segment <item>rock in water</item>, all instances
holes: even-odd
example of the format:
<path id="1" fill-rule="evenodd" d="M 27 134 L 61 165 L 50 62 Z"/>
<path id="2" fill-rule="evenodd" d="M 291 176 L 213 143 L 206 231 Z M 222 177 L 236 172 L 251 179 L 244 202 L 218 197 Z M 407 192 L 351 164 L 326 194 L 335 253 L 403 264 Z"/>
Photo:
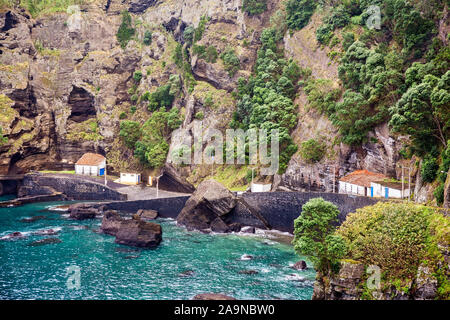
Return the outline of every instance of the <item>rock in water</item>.
<path id="1" fill-rule="evenodd" d="M 141 209 L 137 211 L 137 214 L 141 219 L 146 220 L 155 220 L 158 216 L 158 212 L 155 210 L 147 210 Z"/>
<path id="2" fill-rule="evenodd" d="M 194 297 L 192 300 L 237 300 L 234 298 L 223 294 L 209 293 L 205 293 L 203 294 L 199 294 L 195 296 Z"/>
<path id="3" fill-rule="evenodd" d="M 120 227 L 122 221 L 125 220 L 115 211 L 111 210 L 104 213 L 102 221 L 101 229 L 103 233 L 115 236 L 117 233 Z"/>
<path id="4" fill-rule="evenodd" d="M 36 246 L 40 246 L 50 244 L 54 244 L 63 242 L 60 239 L 56 238 L 45 238 L 47 239 L 38 240 L 30 243 L 26 245 L 35 247 Z"/>
<path id="5" fill-rule="evenodd" d="M 302 260 L 294 264 L 291 268 L 295 270 L 305 270 L 307 267 L 306 262 Z"/>
<path id="6" fill-rule="evenodd" d="M 236 197 L 227 189 L 219 183 L 213 180 L 208 180 L 203 182 L 202 182 L 194 193 L 187 201 L 184 207 L 178 216 L 177 220 L 178 224 L 185 226 L 189 229 L 193 229 L 202 230 L 214 227 L 216 232 L 229 232 L 229 228 L 224 226 L 223 217 L 230 213 L 236 205 L 237 201 Z"/>
<path id="7" fill-rule="evenodd" d="M 33 216 L 35 217 L 25 218 L 24 218 L 20 220 L 21 222 L 30 223 L 40 220 L 47 218 L 44 216 Z"/>
<path id="8" fill-rule="evenodd" d="M 85 204 L 81 203 L 79 204 L 75 204 L 70 206 L 68 211 L 70 215 L 70 218 L 78 220 L 94 219 L 99 212 L 99 210 L 90 206 L 89 204 Z"/>
<path id="9" fill-rule="evenodd" d="M 121 222 L 120 226 L 116 234 L 116 243 L 126 245 L 138 247 L 153 248 L 157 247 L 160 243 L 162 239 L 162 229 L 160 225 L 153 223 L 135 219 L 127 220 Z"/>

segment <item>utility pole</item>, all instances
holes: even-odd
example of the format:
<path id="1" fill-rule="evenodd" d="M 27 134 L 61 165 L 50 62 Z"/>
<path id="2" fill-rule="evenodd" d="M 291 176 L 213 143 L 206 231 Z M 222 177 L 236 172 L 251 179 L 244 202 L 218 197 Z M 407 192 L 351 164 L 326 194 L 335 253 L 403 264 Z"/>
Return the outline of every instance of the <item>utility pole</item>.
<path id="1" fill-rule="evenodd" d="M 402 172 L 402 192 L 401 197 L 402 195 L 402 201 L 404 198 L 404 167 L 403 165 L 401 166 Z"/>
<path id="2" fill-rule="evenodd" d="M 408 202 L 410 201 L 411 195 L 411 166 L 409 166 L 408 177 L 409 175 L 408 180 L 408 190 L 409 188 L 408 195 Z"/>
<path id="3" fill-rule="evenodd" d="M 252 175 L 251 186 L 251 191 L 253 186 L 254 180 L 254 170 L 257 168 L 255 167 L 249 169 L 253 170 L 252 171 Z"/>
<path id="4" fill-rule="evenodd" d="M 159 198 L 159 180 L 161 176 L 162 178 L 162 175 L 161 175 L 157 177 L 156 178 L 157 182 L 156 186 L 157 192 L 156 198 Z"/>
<path id="5" fill-rule="evenodd" d="M 334 166 L 333 181 L 333 193 L 336 193 L 335 189 L 336 191 L 336 165 Z"/>
<path id="6" fill-rule="evenodd" d="M 104 179 L 104 183 L 106 187 L 107 185 L 107 176 L 106 178 L 107 174 L 107 164 L 105 159 L 105 164 Z"/>

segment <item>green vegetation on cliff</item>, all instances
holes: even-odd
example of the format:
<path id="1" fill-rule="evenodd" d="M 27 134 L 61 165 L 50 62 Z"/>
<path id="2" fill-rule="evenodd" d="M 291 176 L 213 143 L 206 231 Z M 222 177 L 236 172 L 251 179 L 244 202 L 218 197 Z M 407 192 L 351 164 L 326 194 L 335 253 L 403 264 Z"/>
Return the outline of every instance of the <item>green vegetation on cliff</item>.
<path id="1" fill-rule="evenodd" d="M 7 143 L 8 141 L 8 139 L 7 138 L 3 136 L 3 130 L 1 126 L 0 129 L 0 147 Z"/>
<path id="2" fill-rule="evenodd" d="M 343 258 L 347 251 L 346 244 L 341 236 L 334 234 L 336 227 L 334 226 L 338 220 L 339 210 L 335 205 L 321 198 L 315 198 L 307 202 L 302 208 L 301 215 L 294 221 L 294 238 L 293 242 L 296 252 L 301 255 L 306 255 L 313 263 L 316 270 L 321 272 L 327 274 L 329 270 L 338 270 L 339 266 L 339 259 Z"/>
<path id="3" fill-rule="evenodd" d="M 68 7 L 74 5 L 82 5 L 90 2 L 90 0 L 0 0 L 0 8 L 10 8 L 19 6 L 25 9 L 35 18 L 40 15 L 53 13 L 60 12 L 67 12 Z"/>
<path id="4" fill-rule="evenodd" d="M 240 78 L 239 80 L 237 96 L 238 100 L 237 107 L 230 126 L 235 129 L 240 128 L 246 130 L 250 128 L 256 128 L 269 130 L 278 129 L 280 134 L 280 150 L 279 171 L 284 172 L 291 157 L 299 149 L 293 141 L 290 134 L 297 122 L 296 108 L 293 102 L 298 80 L 301 74 L 300 69 L 294 61 L 285 59 L 283 50 L 276 45 L 281 39 L 283 33 L 273 27 L 264 30 L 261 35 L 262 46 L 258 51 L 258 56 L 255 69 L 255 74 L 247 80 Z"/>
<path id="5" fill-rule="evenodd" d="M 359 209 L 355 213 L 349 214 L 346 220 L 339 228 L 335 234 L 342 237 L 347 244 L 348 251 L 345 257 L 369 265 L 375 265 L 381 268 L 383 287 L 389 287 L 393 285 L 414 290 L 415 281 L 419 266 L 427 266 L 431 271 L 433 277 L 437 279 L 438 285 L 438 296 L 442 299 L 450 299 L 450 271 L 443 255 L 450 244 L 450 219 L 437 210 L 432 208 L 413 204 L 380 202 L 376 205 Z"/>
<path id="6" fill-rule="evenodd" d="M 242 5 L 242 9 L 246 12 L 251 16 L 260 14 L 267 10 L 267 0 L 243 0 Z"/>
<path id="7" fill-rule="evenodd" d="M 125 9 L 122 13 L 122 20 L 121 25 L 120 25 L 116 35 L 119 42 L 122 48 L 125 48 L 129 42 L 136 32 L 133 26 L 131 14 L 127 11 Z"/>

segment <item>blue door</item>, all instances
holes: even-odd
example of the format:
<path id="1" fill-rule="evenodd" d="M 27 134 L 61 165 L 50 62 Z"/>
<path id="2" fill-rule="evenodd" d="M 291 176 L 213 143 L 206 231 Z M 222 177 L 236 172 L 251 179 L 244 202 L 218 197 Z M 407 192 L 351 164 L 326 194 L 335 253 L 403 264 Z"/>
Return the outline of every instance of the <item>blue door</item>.
<path id="1" fill-rule="evenodd" d="M 373 199 L 374 195 L 374 187 L 370 187 L 371 196 Z"/>
<path id="2" fill-rule="evenodd" d="M 385 198 L 388 199 L 389 197 L 389 188 L 387 187 L 385 187 Z"/>
<path id="3" fill-rule="evenodd" d="M 105 168 L 101 168 L 99 172 L 99 176 L 104 176 L 105 172 Z"/>

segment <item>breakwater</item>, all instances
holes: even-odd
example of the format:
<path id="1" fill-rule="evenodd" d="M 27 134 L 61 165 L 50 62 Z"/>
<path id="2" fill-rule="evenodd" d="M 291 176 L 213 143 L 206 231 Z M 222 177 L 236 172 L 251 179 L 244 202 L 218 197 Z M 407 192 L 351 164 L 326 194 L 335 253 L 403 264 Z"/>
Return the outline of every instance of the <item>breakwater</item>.
<path id="1" fill-rule="evenodd" d="M 243 225 L 265 228 L 261 221 L 257 216 L 262 216 L 271 228 L 281 231 L 288 232 L 293 232 L 294 224 L 294 220 L 300 215 L 302 206 L 312 198 L 321 197 L 337 205 L 340 211 L 339 222 L 342 223 L 345 219 L 348 213 L 356 211 L 356 209 L 375 204 L 379 200 L 372 198 L 351 196 L 343 194 L 307 192 L 309 193 L 295 192 L 273 192 L 269 193 L 246 193 L 241 196 L 243 202 L 239 202 L 230 214 L 229 218 L 231 222 L 237 222 Z M 127 213 L 135 213 L 140 209 L 151 209 L 159 211 L 159 217 L 176 219 L 189 197 L 188 195 L 182 197 L 154 199 L 150 200 L 129 201 L 100 203 L 92 206 L 103 206 L 104 210 L 115 210 Z"/>

